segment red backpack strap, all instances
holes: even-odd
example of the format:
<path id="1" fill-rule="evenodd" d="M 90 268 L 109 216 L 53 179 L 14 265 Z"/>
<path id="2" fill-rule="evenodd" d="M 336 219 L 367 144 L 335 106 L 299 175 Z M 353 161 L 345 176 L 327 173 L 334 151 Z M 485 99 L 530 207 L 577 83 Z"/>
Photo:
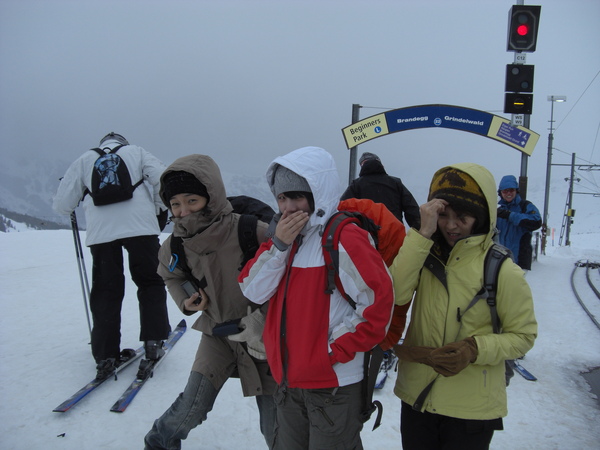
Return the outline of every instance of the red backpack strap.
<path id="1" fill-rule="evenodd" d="M 350 223 L 355 223 L 360 226 L 361 222 L 359 218 L 351 212 L 347 211 L 339 211 L 330 217 L 325 227 L 322 237 L 322 244 L 325 263 L 327 271 L 327 285 L 324 293 L 331 294 L 337 288 L 344 297 L 350 303 L 353 308 L 356 308 L 356 302 L 346 294 L 340 281 L 338 276 L 339 268 L 339 241 L 341 232 L 344 226 Z"/>

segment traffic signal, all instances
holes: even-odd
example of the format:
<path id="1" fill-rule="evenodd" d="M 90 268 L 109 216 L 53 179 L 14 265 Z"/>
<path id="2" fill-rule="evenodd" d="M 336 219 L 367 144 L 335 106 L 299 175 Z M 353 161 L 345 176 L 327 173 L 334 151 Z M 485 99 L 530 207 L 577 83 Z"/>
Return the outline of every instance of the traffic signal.
<path id="1" fill-rule="evenodd" d="M 533 92 L 534 69 L 534 65 L 514 64 L 508 64 L 506 67 L 506 76 L 505 91 L 512 92 Z"/>
<path id="2" fill-rule="evenodd" d="M 507 51 L 526 52 L 535 52 L 536 46 L 541 6 L 527 5 L 513 5 L 509 13 L 509 21 L 508 34 Z"/>
<path id="3" fill-rule="evenodd" d="M 504 113 L 511 114 L 532 114 L 533 94 L 513 93 L 505 93 L 505 100 Z"/>

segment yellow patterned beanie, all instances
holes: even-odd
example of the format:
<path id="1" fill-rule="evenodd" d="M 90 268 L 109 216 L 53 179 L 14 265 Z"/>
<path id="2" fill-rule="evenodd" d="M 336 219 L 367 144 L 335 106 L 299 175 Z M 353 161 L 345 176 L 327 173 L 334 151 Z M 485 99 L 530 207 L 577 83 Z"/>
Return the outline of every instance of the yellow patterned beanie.
<path id="1" fill-rule="evenodd" d="M 474 179 L 467 173 L 454 168 L 448 168 L 447 170 L 439 171 L 433 178 L 428 199 L 440 198 L 448 201 L 451 207 L 457 212 L 462 212 L 470 214 L 478 220 L 475 229 L 479 232 L 485 232 L 482 226 L 489 222 L 489 213 L 486 199 L 481 189 Z"/>

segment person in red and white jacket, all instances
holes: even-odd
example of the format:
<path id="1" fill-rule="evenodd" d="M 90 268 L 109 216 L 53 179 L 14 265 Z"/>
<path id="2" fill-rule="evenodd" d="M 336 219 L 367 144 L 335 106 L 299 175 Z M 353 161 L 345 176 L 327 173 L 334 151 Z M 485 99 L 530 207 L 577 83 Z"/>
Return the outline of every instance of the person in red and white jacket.
<path id="1" fill-rule="evenodd" d="M 244 268 L 238 278 L 244 295 L 252 302 L 262 304 L 270 300 L 263 337 L 269 365 L 279 387 L 275 397 L 277 408 L 277 432 L 274 449 L 339 448 L 362 448 L 360 433 L 363 425 L 359 417 L 362 406 L 362 387 L 364 354 L 384 339 L 389 325 L 393 306 L 393 288 L 390 275 L 368 232 L 356 225 L 345 226 L 340 236 L 339 277 L 345 291 L 356 303 L 355 310 L 336 288 L 332 294 L 325 293 L 327 272 L 320 237 L 327 221 L 337 210 L 340 188 L 339 176 L 332 156 L 320 147 L 304 147 L 275 159 L 267 170 L 267 181 L 277 201 L 280 213 L 276 226 L 272 222 L 272 237 L 260 247 L 255 256 Z"/>

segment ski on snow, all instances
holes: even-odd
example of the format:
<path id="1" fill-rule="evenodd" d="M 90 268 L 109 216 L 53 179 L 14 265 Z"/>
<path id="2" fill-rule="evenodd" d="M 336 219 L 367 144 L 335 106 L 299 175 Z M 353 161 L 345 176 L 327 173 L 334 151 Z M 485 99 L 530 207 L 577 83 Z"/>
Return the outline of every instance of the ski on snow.
<path id="1" fill-rule="evenodd" d="M 514 368 L 516 372 L 520 374 L 524 378 L 529 381 L 537 381 L 537 378 L 526 369 L 522 366 L 519 360 L 514 360 Z"/>
<path id="2" fill-rule="evenodd" d="M 111 412 L 124 412 L 145 383 L 153 375 L 153 371 L 159 366 L 176 343 L 185 332 L 187 327 L 185 320 L 182 320 L 171 334 L 165 342 L 163 346 L 165 353 L 159 360 L 142 360 L 135 379 L 111 408 Z"/>
<path id="3" fill-rule="evenodd" d="M 114 372 L 101 379 L 95 378 L 88 383 L 82 388 L 58 406 L 52 412 L 66 412 L 99 386 L 110 378 L 116 377 L 116 374 L 130 365 L 144 354 L 144 347 L 142 346 L 135 350 L 135 354 L 118 366 Z"/>
<path id="4" fill-rule="evenodd" d="M 376 381 L 374 388 L 377 389 L 382 389 L 384 386 L 389 374 L 389 371 L 394 369 L 397 362 L 397 358 L 391 349 L 385 352 Z"/>

